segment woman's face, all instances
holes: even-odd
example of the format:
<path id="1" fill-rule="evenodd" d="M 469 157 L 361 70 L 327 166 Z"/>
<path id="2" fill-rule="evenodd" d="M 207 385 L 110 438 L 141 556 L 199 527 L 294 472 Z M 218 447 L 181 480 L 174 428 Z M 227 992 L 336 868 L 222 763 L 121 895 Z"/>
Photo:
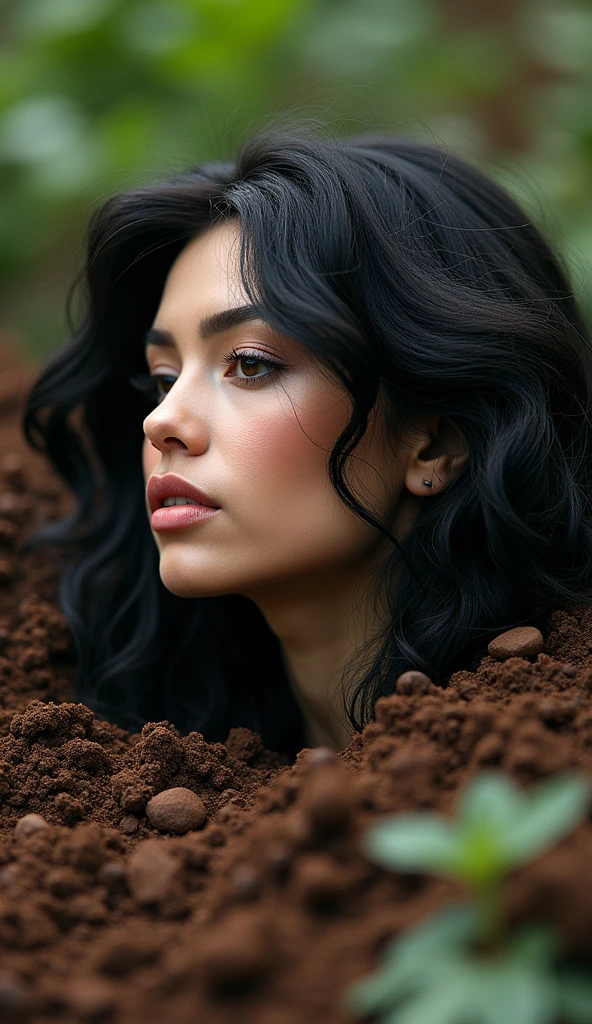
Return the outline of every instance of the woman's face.
<path id="1" fill-rule="evenodd" d="M 184 598 L 239 593 L 257 600 L 292 593 L 301 583 L 303 595 L 316 582 L 358 570 L 374 557 L 385 538 L 349 511 L 333 490 L 326 470 L 329 453 L 351 414 L 351 401 L 339 382 L 332 383 L 322 375 L 311 354 L 294 340 L 274 332 L 264 321 L 255 320 L 203 339 L 199 321 L 212 314 L 248 303 L 238 273 L 239 224 L 236 219 L 211 229 L 189 243 L 177 258 L 168 275 L 153 327 L 170 335 L 175 346 L 148 345 L 146 356 L 150 374 L 176 378 L 161 385 L 159 402 L 144 421 L 143 467 L 145 479 L 173 471 L 209 495 L 222 512 L 185 528 L 153 533 L 160 555 L 160 577 L 167 589 Z M 372 438 L 372 425 L 356 451 L 355 470 L 347 478 L 356 496 L 376 512 L 390 514 L 403 485 L 404 467 L 397 468 L 380 438 Z M 287 368 L 272 376 L 262 359 L 283 364 Z M 223 357 L 234 348 L 241 358 L 226 363 Z"/>

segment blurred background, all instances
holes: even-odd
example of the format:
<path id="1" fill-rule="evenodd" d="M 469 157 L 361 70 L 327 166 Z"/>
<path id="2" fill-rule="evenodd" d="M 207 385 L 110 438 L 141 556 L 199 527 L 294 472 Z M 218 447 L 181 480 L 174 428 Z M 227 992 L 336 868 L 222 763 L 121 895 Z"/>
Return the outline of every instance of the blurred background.
<path id="1" fill-rule="evenodd" d="M 563 256 L 586 315 L 592 315 L 592 0 L 234 0 L 0 0 L 0 326 L 5 340 L 36 361 L 64 342 L 66 293 L 81 261 L 85 226 L 94 207 L 112 193 L 205 160 L 232 158 L 240 142 L 281 112 L 323 122 L 335 136 L 385 130 L 445 144 L 493 175 L 519 199 Z"/>

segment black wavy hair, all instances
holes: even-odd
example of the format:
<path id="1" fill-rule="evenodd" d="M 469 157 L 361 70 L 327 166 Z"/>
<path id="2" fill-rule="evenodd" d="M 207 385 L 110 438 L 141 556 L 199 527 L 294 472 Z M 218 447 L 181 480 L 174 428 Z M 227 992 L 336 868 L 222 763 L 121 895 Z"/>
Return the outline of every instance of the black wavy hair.
<path id="1" fill-rule="evenodd" d="M 567 602 L 592 600 L 590 337 L 569 282 L 569 271 L 519 205 L 498 184 L 443 146 L 379 133 L 334 139 L 304 128 L 268 125 L 242 144 L 235 161 L 202 163 L 160 181 L 115 194 L 92 213 L 88 229 L 86 264 L 68 299 L 71 339 L 43 366 L 28 395 L 21 427 L 29 444 L 44 455 L 77 498 L 75 513 L 38 529 L 26 546 L 50 543 L 62 547 L 59 600 L 74 637 L 77 655 L 76 693 L 97 715 L 136 732 L 146 722 L 168 718 L 184 733 L 196 728 L 210 741 L 224 740 L 232 726 L 243 725 L 260 732 L 269 748 L 293 754 L 304 745 L 303 721 L 289 685 L 279 641 L 254 603 L 240 594 L 186 600 L 168 592 L 159 578 L 158 553 L 147 519 L 141 458 L 144 419 L 152 405 L 130 386 L 130 375 L 146 370 L 141 344 L 157 310 L 168 270 L 185 245 L 205 229 L 234 216 L 240 220 L 240 273 L 249 298 L 267 322 L 317 355 L 320 371 L 340 381 L 352 397 L 353 413 L 327 461 L 330 481 L 345 505 L 391 540 L 393 549 L 380 567 L 378 598 L 389 611 L 389 624 L 372 642 L 372 657 L 360 649 L 344 670 L 341 693 L 349 720 L 356 731 L 373 719 L 376 698 L 394 692 L 400 673 L 419 668 L 440 684 L 483 652 L 492 635 L 518 625 L 541 625 L 548 612 Z M 376 403 L 396 439 L 406 436 L 418 414 L 441 415 L 463 430 L 469 461 L 448 486 L 423 503 L 415 525 L 402 541 L 354 497 L 342 476 Z M 72 321 L 71 303 L 81 283 L 84 303 L 78 326 Z"/>

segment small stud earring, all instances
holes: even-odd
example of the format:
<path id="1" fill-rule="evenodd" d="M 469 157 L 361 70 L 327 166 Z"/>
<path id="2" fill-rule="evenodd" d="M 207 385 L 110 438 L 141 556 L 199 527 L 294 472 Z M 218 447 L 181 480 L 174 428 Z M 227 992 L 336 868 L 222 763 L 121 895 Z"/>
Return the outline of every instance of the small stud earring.
<path id="1" fill-rule="evenodd" d="M 430 487 L 431 487 L 433 486 L 432 482 L 424 480 L 423 482 L 425 486 Z"/>

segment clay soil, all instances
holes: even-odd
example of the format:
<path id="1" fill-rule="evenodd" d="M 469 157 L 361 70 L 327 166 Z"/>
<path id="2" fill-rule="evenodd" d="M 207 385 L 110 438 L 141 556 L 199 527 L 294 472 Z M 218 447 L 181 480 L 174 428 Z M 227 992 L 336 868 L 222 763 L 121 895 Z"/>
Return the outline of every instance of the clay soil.
<path id="1" fill-rule="evenodd" d="M 57 600 L 57 568 L 47 551 L 21 555 L 20 545 L 39 523 L 71 509 L 71 498 L 40 457 L 30 451 L 20 433 L 21 401 L 36 371 L 5 345 L 0 371 L 0 1016 L 2 1022 L 150 1024 L 347 1024 L 343 996 L 350 983 L 375 968 L 386 941 L 462 894 L 450 883 L 421 875 L 389 873 L 367 862 L 358 845 L 365 827 L 385 813 L 430 808 L 453 814 L 459 788 L 484 768 L 500 767 L 524 787 L 565 769 L 592 773 L 592 612 L 580 605 L 554 610 L 543 629 L 544 650 L 535 657 L 485 658 L 475 667 L 453 674 L 447 686 L 382 698 L 374 721 L 339 755 L 322 749 L 302 751 L 293 764 L 265 750 L 258 735 L 235 728 L 224 743 L 208 744 L 198 732 L 181 737 L 173 722 L 154 722 L 133 736 L 99 719 L 73 696 L 75 657 L 70 634 Z M 557 928 L 569 961 L 589 967 L 592 923 L 592 823 L 587 821 L 548 853 L 510 878 L 504 896 L 510 923 L 541 920 Z M 202 799 L 207 813 L 203 825 L 181 836 L 156 830 L 145 815 L 150 797 L 173 787 L 190 789 Z"/>

